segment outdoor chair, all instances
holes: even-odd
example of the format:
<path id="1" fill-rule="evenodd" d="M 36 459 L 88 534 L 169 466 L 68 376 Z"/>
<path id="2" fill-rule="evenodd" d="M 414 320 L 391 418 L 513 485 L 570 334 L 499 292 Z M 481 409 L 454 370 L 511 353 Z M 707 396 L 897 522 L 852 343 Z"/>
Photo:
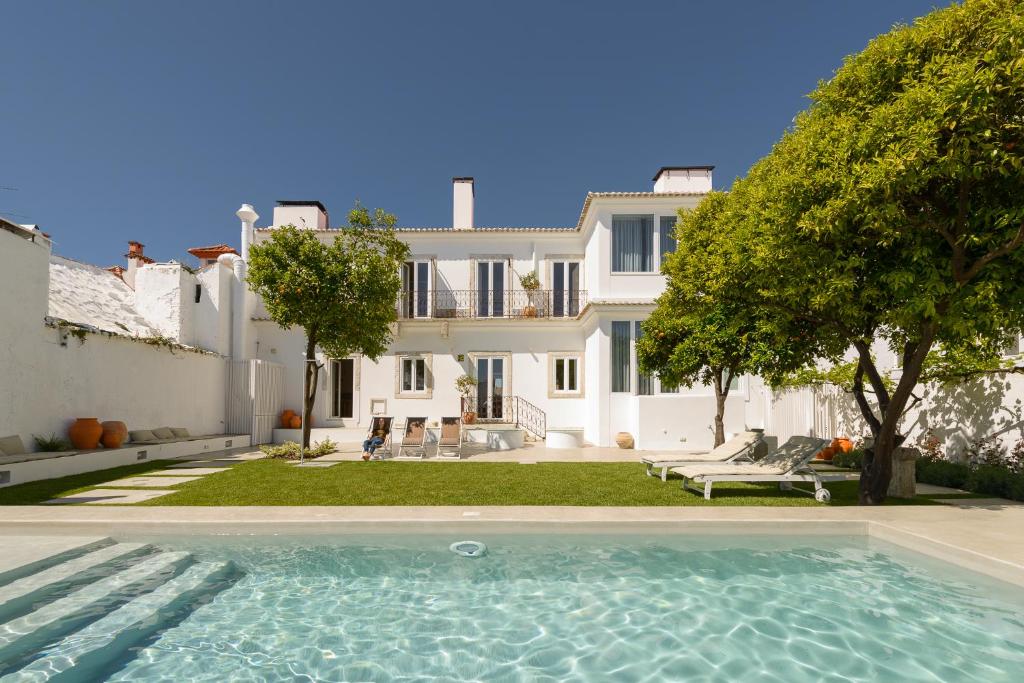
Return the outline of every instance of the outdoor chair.
<path id="1" fill-rule="evenodd" d="M 762 439 L 763 433 L 759 431 L 744 431 L 708 452 L 699 452 L 675 455 L 670 459 L 663 459 L 656 456 L 649 456 L 642 459 L 642 463 L 646 465 L 646 474 L 654 477 L 654 470 L 659 469 L 662 481 L 666 481 L 668 471 L 672 468 L 690 464 L 707 463 L 723 463 L 744 460 L 749 460 L 754 450 Z"/>
<path id="2" fill-rule="evenodd" d="M 831 493 L 823 486 L 823 478 L 809 464 L 816 454 L 830 442 L 826 440 L 801 436 L 794 436 L 772 453 L 755 462 L 741 462 L 690 464 L 674 468 L 670 471 L 684 476 L 683 488 L 700 491 L 691 484 L 703 484 L 704 499 L 711 499 L 712 483 L 733 482 L 762 483 L 767 482 L 778 482 L 781 489 L 803 490 L 792 487 L 793 482 L 809 482 L 814 484 L 813 496 L 820 502 L 828 502 Z"/>
<path id="3" fill-rule="evenodd" d="M 463 435 L 461 417 L 441 417 L 441 429 L 436 452 L 436 456 L 448 458 L 461 459 L 462 455 Z"/>
<path id="4" fill-rule="evenodd" d="M 422 459 L 426 456 L 425 443 L 427 433 L 426 426 L 427 417 L 409 417 L 406 421 L 402 438 L 400 444 L 399 442 L 396 458 Z M 405 455 L 408 450 L 413 455 Z"/>

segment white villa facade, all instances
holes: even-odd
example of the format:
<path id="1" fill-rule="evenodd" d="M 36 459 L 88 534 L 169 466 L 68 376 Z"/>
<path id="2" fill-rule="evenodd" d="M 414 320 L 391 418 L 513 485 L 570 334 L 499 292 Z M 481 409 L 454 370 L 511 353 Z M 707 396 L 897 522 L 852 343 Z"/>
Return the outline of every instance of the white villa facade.
<path id="1" fill-rule="evenodd" d="M 399 228 L 398 235 L 409 247 L 392 346 L 383 358 L 325 358 L 313 426 L 364 429 L 371 414 L 437 418 L 461 412 L 455 380 L 466 372 L 476 377 L 478 390 L 469 402 L 481 423 L 543 420 L 538 431 L 573 432 L 591 445 L 610 446 L 619 432 L 631 433 L 639 449 L 701 448 L 711 445 L 714 403 L 709 387 L 672 388 L 638 372 L 634 347 L 640 322 L 648 316 L 665 285 L 659 263 L 676 246 L 671 235 L 680 208 L 694 207 L 711 188 L 711 166 L 662 168 L 658 173 L 651 192 L 589 192 L 575 227 L 477 227 L 473 221 L 475 192 L 473 178 L 453 178 L 453 225 L 447 228 Z M 284 364 L 289 405 L 298 406 L 304 339 L 299 331 L 279 329 L 256 301 L 247 352 L 260 359 Z M 272 222 L 242 240 L 265 241 L 277 226 L 291 224 L 313 230 L 325 241 L 334 239 L 325 208 L 317 202 L 281 202 L 274 209 Z M 740 378 L 728 403 L 727 432 L 765 425 L 764 389 L 755 378 Z M 533 271 L 539 277 L 540 289 L 527 292 L 519 278 Z"/>

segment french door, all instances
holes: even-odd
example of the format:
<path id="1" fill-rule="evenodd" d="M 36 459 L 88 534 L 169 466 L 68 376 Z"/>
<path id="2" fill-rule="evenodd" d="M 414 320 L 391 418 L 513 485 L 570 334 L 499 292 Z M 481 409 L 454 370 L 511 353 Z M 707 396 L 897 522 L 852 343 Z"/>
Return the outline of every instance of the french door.
<path id="1" fill-rule="evenodd" d="M 477 317 L 503 317 L 505 306 L 505 291 L 506 265 L 504 261 L 477 261 Z"/>
<path id="2" fill-rule="evenodd" d="M 579 313 L 580 298 L 579 294 L 580 288 L 580 263 L 576 261 L 555 261 L 552 265 L 552 316 L 557 317 L 576 317 Z"/>
<path id="3" fill-rule="evenodd" d="M 330 374 L 331 380 L 331 417 L 338 418 L 357 419 L 356 410 L 357 402 L 357 391 L 355 379 L 355 358 L 344 358 L 331 360 Z"/>
<path id="4" fill-rule="evenodd" d="M 430 297 L 431 277 L 431 263 L 427 261 L 408 261 L 403 264 L 402 273 L 403 307 L 403 316 L 407 318 L 424 318 L 431 317 Z"/>
<path id="5" fill-rule="evenodd" d="M 476 362 L 477 382 L 477 411 L 479 419 L 499 420 L 504 418 L 504 389 L 506 369 L 504 357 L 494 356 L 478 357 Z"/>

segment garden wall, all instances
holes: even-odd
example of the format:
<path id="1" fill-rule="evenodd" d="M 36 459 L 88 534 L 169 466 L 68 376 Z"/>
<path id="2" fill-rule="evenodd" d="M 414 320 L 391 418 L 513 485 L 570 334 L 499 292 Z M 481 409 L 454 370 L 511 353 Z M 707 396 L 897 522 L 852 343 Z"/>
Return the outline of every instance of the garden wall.
<path id="1" fill-rule="evenodd" d="M 0 231 L 0 436 L 19 434 L 29 449 L 34 450 L 32 435 L 64 434 L 76 416 L 123 420 L 130 429 L 181 425 L 196 434 L 224 432 L 226 361 L 222 357 L 151 345 L 138 341 L 90 333 L 78 336 L 46 324 L 50 242 L 37 232 L 19 231 L 8 226 Z"/>

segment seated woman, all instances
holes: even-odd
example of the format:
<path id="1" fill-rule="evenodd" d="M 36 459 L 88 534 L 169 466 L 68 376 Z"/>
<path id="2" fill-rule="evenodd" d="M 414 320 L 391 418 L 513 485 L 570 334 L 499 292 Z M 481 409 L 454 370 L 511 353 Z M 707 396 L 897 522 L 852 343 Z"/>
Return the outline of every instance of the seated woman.
<path id="1" fill-rule="evenodd" d="M 393 418 L 389 417 L 376 417 L 371 420 L 371 424 L 367 436 L 362 445 L 363 449 L 362 458 L 365 462 L 372 458 L 378 459 L 374 451 L 385 443 L 390 433 L 391 423 Z"/>

